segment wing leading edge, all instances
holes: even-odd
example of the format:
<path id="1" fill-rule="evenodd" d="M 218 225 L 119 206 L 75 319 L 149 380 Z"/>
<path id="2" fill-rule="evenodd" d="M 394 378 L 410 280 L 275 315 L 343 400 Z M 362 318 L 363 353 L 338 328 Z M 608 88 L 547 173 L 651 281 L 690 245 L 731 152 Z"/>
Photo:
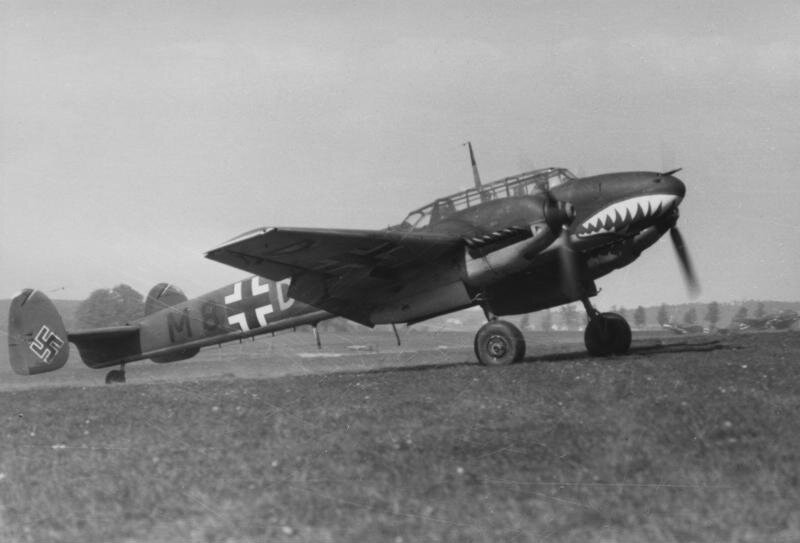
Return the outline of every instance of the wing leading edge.
<path id="1" fill-rule="evenodd" d="M 370 230 L 285 228 L 262 228 L 245 233 L 208 252 L 207 258 L 277 281 L 289 277 L 293 278 L 289 293 L 291 297 L 367 325 L 374 324 L 370 316 L 382 303 L 408 294 L 409 289 L 417 291 L 432 287 L 431 280 L 421 277 L 438 277 L 439 283 L 450 281 L 445 271 L 454 269 L 450 256 L 463 252 L 464 242 L 459 236 Z M 430 273 L 437 267 L 442 268 L 443 274 Z"/>

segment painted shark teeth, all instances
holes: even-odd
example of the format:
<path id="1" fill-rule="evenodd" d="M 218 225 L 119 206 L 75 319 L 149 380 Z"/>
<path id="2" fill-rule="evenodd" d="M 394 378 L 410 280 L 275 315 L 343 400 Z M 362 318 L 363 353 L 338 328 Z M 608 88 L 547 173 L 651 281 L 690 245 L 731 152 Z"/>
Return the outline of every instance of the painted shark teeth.
<path id="1" fill-rule="evenodd" d="M 653 194 L 631 198 L 614 203 L 595 214 L 581 224 L 577 232 L 578 237 L 582 237 L 618 231 L 633 222 L 658 216 L 671 209 L 678 200 L 678 196 L 670 194 Z"/>

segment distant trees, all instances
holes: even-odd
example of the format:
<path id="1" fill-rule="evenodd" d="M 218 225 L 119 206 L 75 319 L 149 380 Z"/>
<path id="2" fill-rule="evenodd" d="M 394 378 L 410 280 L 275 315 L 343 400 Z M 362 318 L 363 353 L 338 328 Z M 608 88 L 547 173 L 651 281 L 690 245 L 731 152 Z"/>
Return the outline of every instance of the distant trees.
<path id="1" fill-rule="evenodd" d="M 763 302 L 759 302 L 756 309 L 755 316 L 757 318 L 761 318 L 765 316 L 766 314 L 765 306 Z"/>
<path id="2" fill-rule="evenodd" d="M 663 325 L 669 322 L 669 316 L 666 304 L 662 303 L 659 308 L 657 315 L 657 321 L 659 325 Z"/>
<path id="3" fill-rule="evenodd" d="M 568 304 L 563 306 L 562 306 L 560 310 L 562 322 L 566 329 L 572 329 L 576 328 L 579 320 L 579 315 L 574 305 L 572 304 Z"/>
<path id="4" fill-rule="evenodd" d="M 705 320 L 714 328 L 720 317 L 720 310 L 719 305 L 716 301 L 712 301 L 708 306 L 706 315 Z"/>
<path id="5" fill-rule="evenodd" d="M 633 317 L 634 323 L 637 327 L 643 327 L 646 323 L 646 312 L 643 306 L 639 305 L 634 311 Z"/>
<path id="6" fill-rule="evenodd" d="M 530 319 L 529 314 L 525 314 L 521 319 L 519 327 L 523 331 L 527 330 L 530 325 Z"/>
<path id="7" fill-rule="evenodd" d="M 691 325 L 695 324 L 697 321 L 697 315 L 695 307 L 691 306 L 684 315 L 683 320 L 684 324 Z"/>
<path id="8" fill-rule="evenodd" d="M 626 308 L 622 306 L 618 307 L 616 305 L 612 305 L 610 309 L 611 312 L 616 313 L 625 318 L 627 317 L 627 312 Z"/>
<path id="9" fill-rule="evenodd" d="M 542 312 L 541 322 L 540 320 L 540 325 L 543 331 L 548 331 L 552 330 L 553 322 L 552 317 L 552 313 L 550 309 L 547 309 Z"/>
<path id="10" fill-rule="evenodd" d="M 742 320 L 747 318 L 748 313 L 748 309 L 747 307 L 743 305 L 738 310 L 735 314 L 734 319 L 735 320 Z"/>
<path id="11" fill-rule="evenodd" d="M 122 325 L 142 317 L 144 313 L 143 296 L 133 288 L 125 284 L 121 284 L 109 289 L 99 289 L 92 292 L 88 298 L 81 303 L 76 312 L 76 321 L 78 328 L 91 328 Z"/>

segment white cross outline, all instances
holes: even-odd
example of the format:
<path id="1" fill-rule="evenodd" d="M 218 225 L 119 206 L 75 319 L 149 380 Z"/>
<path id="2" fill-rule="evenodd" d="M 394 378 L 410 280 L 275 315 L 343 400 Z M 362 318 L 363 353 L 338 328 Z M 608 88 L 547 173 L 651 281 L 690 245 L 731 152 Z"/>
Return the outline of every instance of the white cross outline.
<path id="1" fill-rule="evenodd" d="M 228 324 L 233 325 L 238 324 L 242 332 L 247 332 L 250 330 L 245 313 L 237 313 L 239 314 L 232 315 L 228 317 Z"/>
<path id="2" fill-rule="evenodd" d="M 264 284 L 260 284 L 260 276 L 254 276 L 251 281 L 251 287 L 252 295 L 255 296 L 266 293 L 270 292 L 270 282 L 268 279 Z"/>
<path id="3" fill-rule="evenodd" d="M 242 282 L 238 282 L 233 285 L 234 289 L 233 293 L 225 296 L 224 299 L 225 304 L 231 304 L 241 300 L 242 298 Z"/>
<path id="4" fill-rule="evenodd" d="M 262 306 L 255 309 L 255 314 L 260 326 L 263 327 L 267 326 L 268 322 L 266 316 L 273 312 L 273 308 L 271 304 L 266 305 Z"/>

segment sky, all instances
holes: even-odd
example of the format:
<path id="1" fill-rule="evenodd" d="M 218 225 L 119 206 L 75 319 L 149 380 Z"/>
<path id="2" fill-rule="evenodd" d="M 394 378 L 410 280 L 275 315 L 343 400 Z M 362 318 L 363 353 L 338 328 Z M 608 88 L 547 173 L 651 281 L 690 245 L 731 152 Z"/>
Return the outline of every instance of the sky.
<path id="1" fill-rule="evenodd" d="M 400 222 L 409 210 L 473 184 L 465 141 L 472 140 L 483 180 L 488 181 L 539 167 L 562 166 L 580 175 L 633 170 L 662 171 L 679 167 L 687 189 L 679 223 L 702 284 L 701 301 L 800 300 L 800 243 L 797 217 L 800 204 L 800 4 L 794 2 L 708 1 L 704 2 L 562 1 L 520 2 L 11 2 L 0 4 L 0 299 L 30 286 L 57 298 L 84 299 L 92 290 L 127 283 L 145 294 L 156 282 L 173 282 L 194 297 L 247 275 L 204 258 L 204 252 L 243 232 L 261 226 L 380 228 Z M 632 306 L 686 302 L 688 297 L 670 241 L 666 236 L 633 264 L 598 281 L 600 306 Z"/>

